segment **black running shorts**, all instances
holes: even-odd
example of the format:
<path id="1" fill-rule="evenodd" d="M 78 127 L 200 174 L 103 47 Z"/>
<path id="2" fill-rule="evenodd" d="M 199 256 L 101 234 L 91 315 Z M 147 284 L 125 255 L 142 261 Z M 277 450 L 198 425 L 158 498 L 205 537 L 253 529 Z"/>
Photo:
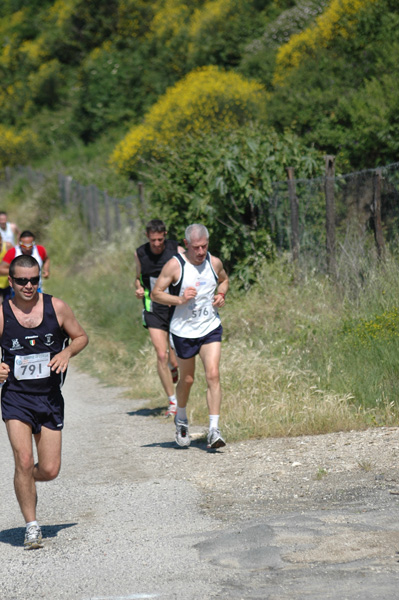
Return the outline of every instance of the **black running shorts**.
<path id="1" fill-rule="evenodd" d="M 142 311 L 143 324 L 145 328 L 149 328 L 160 329 L 164 331 L 169 331 L 169 325 L 170 321 L 169 317 L 170 311 L 168 310 L 161 314 L 153 312 L 149 312 L 145 310 Z"/>
<path id="2" fill-rule="evenodd" d="M 223 330 L 222 325 L 219 325 L 218 327 L 206 335 L 198 338 L 184 338 L 177 336 L 174 334 L 170 334 L 173 343 L 172 344 L 177 356 L 182 359 L 186 359 L 191 358 L 199 353 L 201 346 L 207 344 L 215 342 L 221 342 Z"/>
<path id="3" fill-rule="evenodd" d="M 14 419 L 27 423 L 32 426 L 32 433 L 36 434 L 40 432 L 42 426 L 54 430 L 62 430 L 64 423 L 64 400 L 60 390 L 47 395 L 28 394 L 15 392 L 6 390 L 2 395 L 1 401 L 2 417 L 3 421 Z"/>

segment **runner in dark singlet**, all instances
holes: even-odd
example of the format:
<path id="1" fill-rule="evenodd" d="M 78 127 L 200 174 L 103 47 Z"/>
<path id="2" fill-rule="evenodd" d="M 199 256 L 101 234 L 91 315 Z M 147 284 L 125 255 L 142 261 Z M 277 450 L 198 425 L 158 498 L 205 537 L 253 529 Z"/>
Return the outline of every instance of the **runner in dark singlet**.
<path id="1" fill-rule="evenodd" d="M 2 361 L 0 365 L 0 382 L 3 386 L 1 398 L 2 417 L 5 422 L 15 461 L 15 472 L 14 483 L 17 499 L 26 522 L 25 545 L 26 549 L 42 547 L 42 534 L 36 518 L 36 482 L 53 480 L 58 475 L 61 463 L 61 433 L 64 423 L 64 402 L 61 392 L 61 387 L 65 377 L 70 358 L 82 350 L 88 343 L 87 335 L 76 319 L 70 307 L 60 299 L 38 292 L 40 274 L 39 263 L 30 255 L 20 255 L 11 262 L 9 280 L 15 294 L 13 298 L 5 300 L 0 308 L 0 335 L 2 351 Z M 34 464 L 32 434 L 36 443 L 38 462 Z"/>
<path id="2" fill-rule="evenodd" d="M 138 248 L 135 255 L 136 263 L 136 297 L 143 300 L 144 307 L 143 312 L 143 325 L 148 329 L 152 343 L 157 355 L 157 371 L 163 387 L 168 397 L 169 405 L 165 416 L 176 415 L 177 403 L 173 384 L 178 382 L 178 375 L 177 362 L 174 350 L 170 347 L 169 338 L 170 307 L 151 301 L 150 295 L 156 280 L 162 269 L 169 259 L 183 250 L 176 241 L 166 239 L 166 225 L 160 219 L 153 219 L 146 224 L 146 235 L 149 241 Z"/>

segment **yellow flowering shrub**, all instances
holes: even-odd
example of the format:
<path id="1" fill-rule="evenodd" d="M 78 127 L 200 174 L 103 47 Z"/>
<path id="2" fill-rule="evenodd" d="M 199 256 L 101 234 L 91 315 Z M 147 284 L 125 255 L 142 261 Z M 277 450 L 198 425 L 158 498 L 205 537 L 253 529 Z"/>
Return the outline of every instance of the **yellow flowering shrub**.
<path id="1" fill-rule="evenodd" d="M 22 111 L 25 100 L 24 95 L 24 87 L 22 81 L 15 81 L 15 82 L 4 87 L 0 91 L 0 115 L 7 114 L 14 114 L 15 111 Z"/>
<path id="2" fill-rule="evenodd" d="M 314 24 L 300 33 L 293 35 L 288 42 L 280 47 L 277 54 L 276 63 L 276 68 L 274 76 L 274 83 L 278 84 L 282 83 L 291 70 L 299 66 L 303 58 L 307 53 L 317 51 L 317 48 L 327 47 L 333 40 L 340 36 L 344 38 L 348 38 L 354 25 L 356 24 L 359 13 L 366 8 L 379 0 L 332 0 L 328 7 L 316 20 Z"/>
<path id="3" fill-rule="evenodd" d="M 214 28 L 220 25 L 225 25 L 226 19 L 231 15 L 233 11 L 237 9 L 237 5 L 241 4 L 243 0 L 209 0 L 200 8 L 196 9 L 190 23 L 189 34 L 190 32 L 190 38 L 194 39 L 200 36 L 203 28 L 208 28 L 210 24 Z"/>
<path id="4" fill-rule="evenodd" d="M 122 37 L 140 37 L 147 28 L 149 19 L 151 18 L 153 10 L 153 2 L 150 3 L 146 0 L 119 0 L 117 10 L 117 33 Z"/>
<path id="5" fill-rule="evenodd" d="M 373 343 L 378 342 L 398 341 L 399 337 L 399 311 L 398 307 L 393 307 L 392 309 L 374 317 L 373 319 L 362 319 L 354 324 L 346 324 L 343 331 L 344 335 L 348 337 L 355 348 L 362 346 L 370 347 Z"/>
<path id="6" fill-rule="evenodd" d="M 0 124 L 0 168 L 3 168 L 7 166 L 13 166 L 26 163 L 40 148 L 38 139 L 35 133 L 28 129 L 23 130 L 19 132 L 12 128 L 7 128 Z"/>
<path id="7" fill-rule="evenodd" d="M 157 5 L 152 22 L 150 27 L 149 38 L 157 38 L 167 40 L 173 38 L 179 34 L 181 28 L 190 17 L 193 11 L 192 6 L 181 0 L 164 0 Z M 203 3 L 199 1 L 196 4 L 200 5 Z"/>
<path id="8" fill-rule="evenodd" d="M 8 36 L 7 40 L 4 44 L 2 50 L 0 54 L 0 65 L 6 69 L 11 69 L 15 65 L 16 61 L 16 53 L 15 49 L 18 45 L 19 41 L 18 38 L 15 34 L 11 34 L 13 35 Z"/>
<path id="9" fill-rule="evenodd" d="M 57 58 L 50 61 L 42 63 L 36 71 L 31 72 L 28 78 L 28 85 L 32 98 L 39 100 L 43 104 L 51 105 L 54 101 L 58 90 L 62 82 L 61 66 Z"/>
<path id="10" fill-rule="evenodd" d="M 24 55 L 31 65 L 36 66 L 40 65 L 45 59 L 48 55 L 46 48 L 45 39 L 43 35 L 34 40 L 26 40 L 21 43 L 19 47 L 19 52 Z"/>
<path id="11" fill-rule="evenodd" d="M 78 0 L 56 0 L 52 6 L 47 10 L 46 20 L 54 24 L 58 28 L 62 28 L 64 24 L 68 22 L 70 18 L 73 14 Z"/>
<path id="12" fill-rule="evenodd" d="M 248 80 L 236 73 L 222 71 L 212 65 L 193 71 L 171 88 L 154 104 L 145 117 L 143 124 L 133 128 L 114 150 L 110 161 L 120 172 L 128 174 L 132 171 L 140 158 L 144 156 L 161 157 L 164 146 L 177 146 L 180 140 L 187 135 L 223 129 L 234 129 L 246 122 L 259 118 L 263 113 L 266 101 L 266 93 L 260 84 Z"/>

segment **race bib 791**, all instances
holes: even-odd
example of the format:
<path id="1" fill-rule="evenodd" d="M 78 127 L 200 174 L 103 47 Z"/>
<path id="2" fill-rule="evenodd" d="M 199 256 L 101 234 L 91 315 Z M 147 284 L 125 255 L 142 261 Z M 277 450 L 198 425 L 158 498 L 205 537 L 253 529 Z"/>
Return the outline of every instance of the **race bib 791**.
<path id="1" fill-rule="evenodd" d="M 24 356 L 16 355 L 14 363 L 14 375 L 17 380 L 25 380 L 38 379 L 50 377 L 51 371 L 48 365 L 50 358 L 50 352 L 45 353 L 33 354 Z"/>

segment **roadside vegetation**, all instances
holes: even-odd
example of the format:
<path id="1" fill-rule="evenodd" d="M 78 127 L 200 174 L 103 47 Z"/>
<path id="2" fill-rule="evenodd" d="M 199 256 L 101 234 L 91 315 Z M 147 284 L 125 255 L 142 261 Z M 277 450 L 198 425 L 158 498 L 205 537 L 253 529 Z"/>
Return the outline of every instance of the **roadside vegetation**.
<path id="1" fill-rule="evenodd" d="M 223 427 L 229 440 L 274 436 L 303 435 L 399 424 L 398 395 L 399 364 L 397 359 L 399 351 L 399 257 L 390 253 L 383 264 L 371 253 L 358 259 L 363 261 L 362 278 L 347 274 L 351 284 L 343 287 L 332 282 L 326 275 L 305 269 L 296 283 L 289 256 L 281 255 L 258 266 L 255 282 L 244 292 L 240 278 L 234 276 L 222 317 L 225 332 L 222 351 Z M 52 260 L 51 278 L 46 282 L 46 291 L 63 298 L 70 303 L 89 333 L 91 340 L 88 350 L 76 358 L 76 364 L 108 385 L 123 386 L 130 397 L 149 400 L 156 414 L 165 407 L 164 394 L 156 373 L 155 354 L 141 322 L 141 303 L 134 297 L 134 250 L 143 240 L 141 229 L 127 232 L 119 240 L 107 244 L 96 239 L 90 248 L 86 247 L 81 226 L 50 202 L 52 184 L 32 186 L 20 179 L 10 190 L 0 189 L 0 201 L 17 221 L 22 221 L 27 210 L 33 215 Z M 199 367 L 189 406 L 189 419 L 196 424 L 206 423 L 205 380 Z M 43 224 L 42 206 L 45 199 L 51 220 Z"/>
<path id="2" fill-rule="evenodd" d="M 29 165 L 46 175 L 34 185 L 18 176 L 9 187 L 0 184 L 0 205 L 20 227 L 31 229 L 50 252 L 53 269 L 45 290 L 68 300 L 91 335 L 91 345 L 77 360 L 78 364 L 109 385 L 126 386 L 131 397 L 149 399 L 155 409 L 163 407 L 163 395 L 156 372 L 155 356 L 140 318 L 141 306 L 134 296 L 134 250 L 143 240 L 143 225 L 151 216 L 165 219 L 172 237 L 182 240 L 187 223 L 203 221 L 211 232 L 211 251 L 221 257 L 233 281 L 222 316 L 225 333 L 223 345 L 223 429 L 229 439 L 304 434 L 398 424 L 399 258 L 395 244 L 388 248 L 385 262 L 379 262 L 371 246 L 361 253 L 354 244 L 347 262 L 341 263 L 338 284 L 307 262 L 294 274 L 287 247 L 278 247 L 266 204 L 274 182 L 286 179 L 286 167 L 295 167 L 295 177 L 305 179 L 324 174 L 324 154 L 335 154 L 338 174 L 396 162 L 398 153 L 398 106 L 399 8 L 393 0 L 4 0 L 0 8 L 0 173 L 8 166 Z M 138 226 L 109 243 L 88 234 L 59 204 L 56 173 L 70 175 L 84 186 L 92 184 L 118 198 L 128 197 L 138 180 L 146 182 L 146 206 L 137 206 Z M 206 423 L 205 384 L 200 368 L 189 405 L 191 421 Z M 315 231 L 324 226 L 322 196 L 308 201 Z"/>

